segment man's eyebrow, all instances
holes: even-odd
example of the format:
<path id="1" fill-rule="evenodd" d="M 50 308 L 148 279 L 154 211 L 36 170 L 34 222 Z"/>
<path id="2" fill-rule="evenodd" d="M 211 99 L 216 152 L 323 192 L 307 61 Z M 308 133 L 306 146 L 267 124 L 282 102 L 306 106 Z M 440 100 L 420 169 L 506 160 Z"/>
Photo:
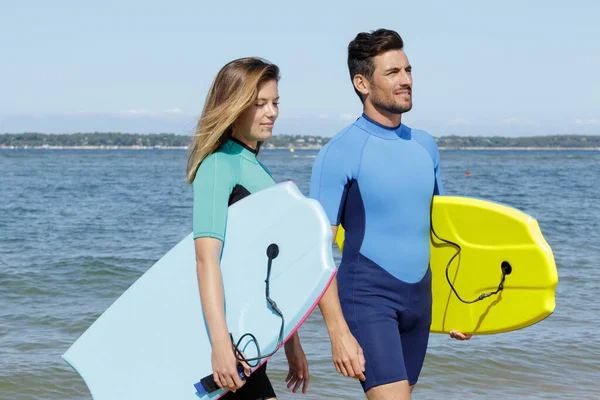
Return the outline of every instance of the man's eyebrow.
<path id="1" fill-rule="evenodd" d="M 390 67 L 385 70 L 384 72 L 386 73 L 395 71 L 399 71 L 403 68 L 399 67 L 395 66 L 394 67 Z M 404 68 L 406 70 L 411 70 L 412 68 L 412 66 L 410 64 L 405 67 Z"/>

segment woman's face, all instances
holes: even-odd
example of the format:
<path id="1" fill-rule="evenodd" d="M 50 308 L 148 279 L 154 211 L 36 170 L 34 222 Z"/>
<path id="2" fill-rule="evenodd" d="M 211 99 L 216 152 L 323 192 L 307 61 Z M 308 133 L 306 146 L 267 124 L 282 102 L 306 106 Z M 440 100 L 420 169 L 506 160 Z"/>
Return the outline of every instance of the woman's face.
<path id="1" fill-rule="evenodd" d="M 279 98 L 277 80 L 270 80 L 261 83 L 258 87 L 258 92 L 254 104 L 240 115 L 234 124 L 233 129 L 233 136 L 247 145 L 252 148 L 256 148 L 257 142 L 266 140 L 271 137 L 274 124 L 279 112 L 278 108 Z"/>

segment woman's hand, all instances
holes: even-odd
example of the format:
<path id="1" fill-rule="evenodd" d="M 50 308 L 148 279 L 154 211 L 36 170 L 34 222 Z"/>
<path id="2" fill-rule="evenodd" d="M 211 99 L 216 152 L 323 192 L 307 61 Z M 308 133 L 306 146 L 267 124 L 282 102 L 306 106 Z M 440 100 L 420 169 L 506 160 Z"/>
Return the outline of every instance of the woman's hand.
<path id="1" fill-rule="evenodd" d="M 218 343 L 213 343 L 212 354 L 212 361 L 213 377 L 217 386 L 223 389 L 227 389 L 233 392 L 235 392 L 245 384 L 245 380 L 241 379 L 237 371 L 238 360 L 235 358 L 233 348 L 229 340 L 228 340 L 220 344 Z M 244 363 L 244 372 L 246 376 L 250 375 L 250 367 Z"/>
<path id="2" fill-rule="evenodd" d="M 285 343 L 285 352 L 289 366 L 289 373 L 285 380 L 287 383 L 287 388 L 292 390 L 295 394 L 302 385 L 302 394 L 307 392 L 309 381 L 308 363 L 300 342 L 297 332 Z"/>

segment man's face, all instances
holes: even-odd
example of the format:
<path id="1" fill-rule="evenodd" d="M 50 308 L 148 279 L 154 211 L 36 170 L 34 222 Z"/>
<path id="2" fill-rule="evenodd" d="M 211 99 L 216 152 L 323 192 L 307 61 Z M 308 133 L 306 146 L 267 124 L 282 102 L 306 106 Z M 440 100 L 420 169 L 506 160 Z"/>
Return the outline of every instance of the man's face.
<path id="1" fill-rule="evenodd" d="M 412 108 L 412 82 L 411 67 L 407 57 L 403 50 L 391 50 L 374 57 L 374 70 L 373 75 L 369 83 L 368 101 L 370 101 L 375 108 L 379 108 L 391 113 L 400 114 L 407 112 Z"/>

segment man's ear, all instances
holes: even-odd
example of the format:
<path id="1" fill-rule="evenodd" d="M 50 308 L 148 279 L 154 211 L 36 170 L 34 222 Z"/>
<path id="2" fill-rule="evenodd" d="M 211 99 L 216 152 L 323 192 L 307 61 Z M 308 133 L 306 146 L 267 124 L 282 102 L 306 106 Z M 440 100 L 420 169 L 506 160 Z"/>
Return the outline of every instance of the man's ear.
<path id="1" fill-rule="evenodd" d="M 353 78 L 353 83 L 355 88 L 360 94 L 364 96 L 368 96 L 370 89 L 369 81 L 364 76 L 360 74 L 356 74 Z"/>

